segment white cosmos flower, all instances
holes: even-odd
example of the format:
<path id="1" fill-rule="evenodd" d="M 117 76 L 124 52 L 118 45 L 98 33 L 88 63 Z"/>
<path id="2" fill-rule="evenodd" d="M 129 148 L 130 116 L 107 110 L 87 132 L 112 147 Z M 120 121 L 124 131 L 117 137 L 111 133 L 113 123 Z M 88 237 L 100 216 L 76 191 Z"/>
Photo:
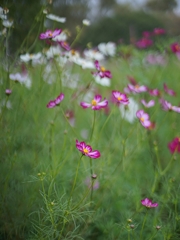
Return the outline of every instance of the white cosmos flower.
<path id="1" fill-rule="evenodd" d="M 115 43 L 111 42 L 107 42 L 109 43 L 100 43 L 98 46 L 99 51 L 105 55 L 108 56 L 114 56 L 116 52 L 116 47 Z"/>
<path id="2" fill-rule="evenodd" d="M 82 21 L 83 25 L 88 26 L 90 25 L 90 21 L 87 19 L 85 19 Z"/>
<path id="3" fill-rule="evenodd" d="M 3 20 L 2 23 L 3 26 L 7 28 L 8 28 L 12 27 L 13 23 L 13 21 L 5 20 Z"/>
<path id="4" fill-rule="evenodd" d="M 139 106 L 137 102 L 132 98 L 130 96 L 129 100 L 129 104 L 126 106 L 125 106 L 121 104 L 119 107 L 122 117 L 126 120 L 131 123 L 133 123 L 133 122 L 137 117 L 136 118 L 136 113 L 139 108 Z"/>
<path id="5" fill-rule="evenodd" d="M 91 49 L 87 50 L 88 49 L 84 50 L 84 55 L 87 59 L 96 60 L 100 61 L 104 59 L 104 55 L 98 51 L 96 50 Z"/>
<path id="6" fill-rule="evenodd" d="M 63 23 L 66 22 L 66 18 L 64 17 L 60 17 L 53 14 L 47 14 L 46 17 L 51 20 L 52 20 Z"/>
<path id="7" fill-rule="evenodd" d="M 111 84 L 111 80 L 109 78 L 105 77 L 101 78 L 99 75 L 95 75 L 97 76 L 94 76 L 95 82 L 103 86 L 105 86 L 109 87 Z"/>
<path id="8" fill-rule="evenodd" d="M 31 60 L 39 60 L 42 56 L 42 54 L 41 53 L 31 54 L 27 53 L 23 55 L 20 55 L 20 57 L 21 61 L 26 62 L 30 61 Z"/>
<path id="9" fill-rule="evenodd" d="M 55 56 L 59 56 L 62 52 L 62 51 L 59 45 L 55 46 L 51 46 L 45 53 L 48 59 L 50 58 L 54 58 Z"/>
<path id="10" fill-rule="evenodd" d="M 66 41 L 67 39 L 67 34 L 65 32 L 61 32 L 60 34 L 53 38 L 51 39 L 54 41 Z"/>

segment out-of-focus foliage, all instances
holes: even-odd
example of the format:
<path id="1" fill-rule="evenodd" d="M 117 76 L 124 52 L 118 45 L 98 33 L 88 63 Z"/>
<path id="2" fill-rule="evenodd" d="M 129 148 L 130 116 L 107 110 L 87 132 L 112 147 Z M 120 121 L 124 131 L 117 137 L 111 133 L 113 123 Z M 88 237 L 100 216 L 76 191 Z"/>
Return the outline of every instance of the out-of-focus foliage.
<path id="1" fill-rule="evenodd" d="M 171 11 L 177 7 L 177 1 L 175 0 L 148 0 L 146 4 L 146 6 L 149 10 L 158 11 L 164 12 L 165 11 Z"/>
<path id="2" fill-rule="evenodd" d="M 93 46 L 95 46 L 101 42 L 105 42 L 112 41 L 116 42 L 120 39 L 124 39 L 122 40 L 126 43 L 132 42 L 131 41 L 136 39 L 141 36 L 142 32 L 147 30 L 148 29 L 150 31 L 157 27 L 161 27 L 164 28 L 164 22 L 159 19 L 151 14 L 145 13 L 145 12 L 141 10 L 139 11 L 135 11 L 124 7 L 121 7 L 117 8 L 115 16 L 110 17 L 106 17 L 100 20 L 100 21 L 88 28 L 88 33 L 92 33 L 90 34 L 85 33 L 83 40 L 82 39 L 82 44 L 84 44 L 88 42 L 91 42 Z"/>

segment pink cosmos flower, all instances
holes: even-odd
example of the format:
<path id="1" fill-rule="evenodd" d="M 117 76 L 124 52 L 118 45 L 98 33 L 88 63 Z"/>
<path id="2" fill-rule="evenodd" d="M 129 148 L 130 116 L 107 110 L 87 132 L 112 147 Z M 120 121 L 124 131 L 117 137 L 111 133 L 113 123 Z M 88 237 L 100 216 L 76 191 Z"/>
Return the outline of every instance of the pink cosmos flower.
<path id="1" fill-rule="evenodd" d="M 144 31 L 142 34 L 144 38 L 148 38 L 151 37 L 152 33 L 148 31 Z"/>
<path id="2" fill-rule="evenodd" d="M 169 149 L 172 154 L 176 151 L 179 153 L 180 153 L 180 138 L 178 137 L 177 137 L 173 139 L 172 142 L 169 143 L 168 146 Z"/>
<path id="3" fill-rule="evenodd" d="M 174 90 L 173 92 L 173 90 L 168 88 L 166 84 L 164 82 L 163 88 L 164 86 L 164 91 L 168 94 L 172 96 L 175 96 L 176 94 Z"/>
<path id="4" fill-rule="evenodd" d="M 151 46 L 152 44 L 153 46 L 153 41 L 151 39 L 147 38 L 143 38 L 141 39 L 136 42 L 136 46 L 141 49 L 144 49 Z"/>
<path id="5" fill-rule="evenodd" d="M 149 89 L 148 91 L 150 95 L 155 96 L 160 96 L 160 91 L 157 89 L 151 89 L 153 90 Z"/>
<path id="6" fill-rule="evenodd" d="M 141 204 L 147 208 L 153 208 L 158 207 L 158 203 L 152 203 L 152 201 L 150 199 L 146 198 L 142 200 L 141 199 Z"/>
<path id="7" fill-rule="evenodd" d="M 65 41 L 60 41 L 58 42 L 61 47 L 68 51 L 70 51 L 70 49 L 71 49 L 69 44 Z"/>
<path id="8" fill-rule="evenodd" d="M 12 90 L 10 89 L 6 89 L 5 92 L 8 97 L 12 92 Z"/>
<path id="9" fill-rule="evenodd" d="M 117 103 L 121 103 L 125 105 L 127 105 L 129 102 L 129 100 L 127 96 L 125 96 L 127 95 L 118 91 L 112 91 L 112 94 L 115 99 L 116 99 Z"/>
<path id="10" fill-rule="evenodd" d="M 160 28 L 155 28 L 153 32 L 155 36 L 156 35 L 162 35 L 166 33 L 164 29 Z"/>
<path id="11" fill-rule="evenodd" d="M 60 103 L 64 98 L 64 94 L 63 93 L 59 93 L 61 94 L 54 100 L 50 100 L 48 104 L 47 103 L 47 108 L 53 108 L 59 105 Z"/>
<path id="12" fill-rule="evenodd" d="M 143 99 L 142 98 L 141 102 L 145 107 L 149 108 L 154 106 L 155 105 L 155 101 L 153 100 L 149 100 L 151 101 L 147 102 Z"/>
<path id="13" fill-rule="evenodd" d="M 163 110 L 168 111 L 174 111 L 180 113 L 180 107 L 175 106 L 171 106 L 173 105 L 169 102 L 163 99 L 158 100 L 160 101 L 161 105 Z"/>
<path id="14" fill-rule="evenodd" d="M 180 44 L 176 42 L 172 44 L 171 45 L 171 49 L 173 53 L 179 53 L 180 51 Z"/>
<path id="15" fill-rule="evenodd" d="M 94 110 L 100 110 L 102 108 L 106 108 L 108 104 L 108 100 L 104 99 L 101 103 L 102 96 L 100 95 L 95 95 L 94 99 L 90 102 L 92 103 L 88 103 L 82 102 L 80 104 L 83 108 L 87 108 L 91 107 L 93 111 Z"/>
<path id="16" fill-rule="evenodd" d="M 82 154 L 91 158 L 94 158 L 95 159 L 100 157 L 101 155 L 99 151 L 97 150 L 92 151 L 92 147 L 90 145 L 86 145 L 86 143 L 84 142 L 79 142 L 77 139 L 76 141 L 76 147 L 81 153 L 82 151 Z"/>
<path id="17" fill-rule="evenodd" d="M 148 87 L 143 85 L 141 86 L 140 87 L 137 83 L 136 85 L 128 84 L 128 87 L 131 92 L 137 93 L 144 92 L 148 91 Z"/>
<path id="18" fill-rule="evenodd" d="M 57 29 L 53 31 L 52 30 L 48 30 L 44 33 L 41 33 L 39 37 L 41 39 L 51 39 L 55 37 L 61 33 L 62 31 L 62 29 Z"/>
<path id="19" fill-rule="evenodd" d="M 149 115 L 148 114 L 143 111 L 145 110 L 138 110 L 136 113 L 137 118 L 139 118 L 140 122 L 141 123 L 143 127 L 148 128 L 151 126 L 151 123 L 149 119 Z"/>
<path id="20" fill-rule="evenodd" d="M 95 76 L 99 75 L 101 79 L 102 78 L 107 77 L 108 78 L 112 78 L 112 75 L 110 71 L 105 69 L 102 65 L 101 67 L 98 60 L 96 60 L 94 64 L 95 64 L 95 66 L 98 71 L 92 74 L 96 75 Z"/>

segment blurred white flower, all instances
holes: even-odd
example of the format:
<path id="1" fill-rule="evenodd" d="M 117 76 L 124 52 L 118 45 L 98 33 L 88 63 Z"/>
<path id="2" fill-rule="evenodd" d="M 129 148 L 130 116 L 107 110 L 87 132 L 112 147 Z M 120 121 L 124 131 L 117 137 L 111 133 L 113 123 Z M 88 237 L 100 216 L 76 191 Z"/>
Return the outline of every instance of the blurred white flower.
<path id="1" fill-rule="evenodd" d="M 12 109 L 12 105 L 10 101 L 10 100 L 3 99 L 0 104 L 1 107 L 6 107 L 8 109 Z M 1 112 L 1 111 L 0 110 L 0 112 Z"/>
<path id="2" fill-rule="evenodd" d="M 3 20 L 2 23 L 3 26 L 7 28 L 8 28 L 12 27 L 13 23 L 13 21 L 5 20 Z"/>
<path id="3" fill-rule="evenodd" d="M 128 122 L 133 123 L 133 122 L 137 117 L 136 118 L 136 113 L 139 108 L 139 105 L 138 104 L 133 98 L 129 97 L 129 104 L 126 106 L 125 106 L 121 104 L 119 107 L 122 117 L 123 118 L 128 121 Z"/>
<path id="4" fill-rule="evenodd" d="M 98 46 L 99 51 L 105 55 L 108 56 L 114 56 L 116 52 L 116 47 L 115 43 L 111 42 L 107 42 L 109 43 L 100 43 Z"/>
<path id="5" fill-rule="evenodd" d="M 83 25 L 88 26 L 90 25 L 90 21 L 87 19 L 85 19 L 82 21 Z"/>
<path id="6" fill-rule="evenodd" d="M 79 78 L 79 74 L 72 74 L 71 71 L 64 71 L 61 78 L 62 84 L 62 85 L 72 89 L 74 89 L 78 87 Z"/>
<path id="7" fill-rule="evenodd" d="M 54 41 L 60 41 L 58 42 L 62 41 L 66 41 L 67 39 L 67 34 L 65 32 L 61 32 L 60 34 L 53 38 L 51 39 Z"/>
<path id="8" fill-rule="evenodd" d="M 26 62 L 30 61 L 31 60 L 38 60 L 42 57 L 42 53 L 38 52 L 40 53 L 32 54 L 27 53 L 23 55 L 20 55 L 20 57 L 21 61 Z"/>
<path id="9" fill-rule="evenodd" d="M 51 20 L 52 20 L 63 23 L 66 22 L 66 18 L 64 17 L 60 17 L 53 14 L 47 14 L 46 17 Z"/>
<path id="10" fill-rule="evenodd" d="M 88 49 L 84 50 L 84 54 L 85 58 L 93 60 L 97 60 L 100 61 L 104 59 L 104 55 L 98 51 L 96 50 L 91 49 L 87 50 Z"/>
<path id="11" fill-rule="evenodd" d="M 61 48 L 58 44 L 57 46 L 52 46 L 45 52 L 45 56 L 46 55 L 48 59 L 53 58 L 56 56 L 59 56 L 62 52 Z"/>
<path id="12" fill-rule="evenodd" d="M 18 82 L 25 85 L 29 90 L 31 87 L 32 82 L 30 77 L 29 76 L 27 72 L 22 72 L 24 73 L 20 73 L 10 74 L 9 77 L 10 79 Z"/>
<path id="13" fill-rule="evenodd" d="M 111 84 L 111 80 L 109 78 L 105 77 L 101 78 L 99 75 L 95 75 L 97 76 L 94 76 L 95 82 L 103 86 L 105 86 L 109 87 Z"/>

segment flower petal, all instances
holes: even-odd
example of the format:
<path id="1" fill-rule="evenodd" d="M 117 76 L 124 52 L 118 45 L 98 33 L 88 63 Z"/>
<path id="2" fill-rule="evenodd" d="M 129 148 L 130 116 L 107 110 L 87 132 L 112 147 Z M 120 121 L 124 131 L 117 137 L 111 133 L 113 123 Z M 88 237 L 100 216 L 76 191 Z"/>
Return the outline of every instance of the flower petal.
<path id="1" fill-rule="evenodd" d="M 99 151 L 98 150 L 94 150 L 96 151 L 93 151 L 89 153 L 88 154 L 89 157 L 92 158 L 99 158 L 101 155 Z"/>

